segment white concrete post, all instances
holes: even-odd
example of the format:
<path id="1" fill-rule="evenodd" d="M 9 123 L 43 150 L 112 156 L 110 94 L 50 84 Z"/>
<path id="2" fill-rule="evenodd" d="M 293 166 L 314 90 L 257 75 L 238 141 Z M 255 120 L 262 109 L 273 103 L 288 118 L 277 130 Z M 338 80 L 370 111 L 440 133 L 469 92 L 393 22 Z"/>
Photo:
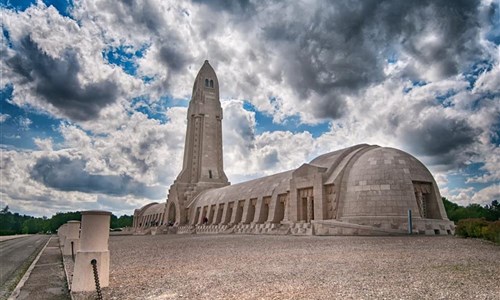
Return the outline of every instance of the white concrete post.
<path id="1" fill-rule="evenodd" d="M 106 211 L 84 211 L 82 214 L 80 242 L 80 248 L 76 256 L 71 289 L 73 292 L 92 291 L 96 289 L 91 262 L 94 258 L 97 262 L 97 267 L 100 285 L 102 287 L 107 287 L 109 284 L 109 254 L 108 245 L 111 213 Z"/>
<path id="2" fill-rule="evenodd" d="M 63 255 L 72 255 L 72 247 L 73 249 L 73 254 L 77 255 L 76 254 L 79 249 L 80 241 L 80 221 L 78 221 L 72 220 L 74 221 L 69 221 L 64 225 L 68 225 L 66 227 L 66 237 L 64 243 L 63 251 Z"/>
<path id="3" fill-rule="evenodd" d="M 67 223 L 65 223 L 60 226 L 58 230 L 59 240 L 60 246 L 63 247 L 64 245 L 65 240 L 66 236 L 67 227 Z"/>

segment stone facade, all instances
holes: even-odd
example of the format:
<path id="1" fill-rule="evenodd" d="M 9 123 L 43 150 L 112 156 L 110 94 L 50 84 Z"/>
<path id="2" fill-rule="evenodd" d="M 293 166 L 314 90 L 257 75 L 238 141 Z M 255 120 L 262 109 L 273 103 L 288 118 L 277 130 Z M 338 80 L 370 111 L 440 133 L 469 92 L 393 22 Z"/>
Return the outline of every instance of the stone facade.
<path id="1" fill-rule="evenodd" d="M 148 204 L 139 209 L 134 209 L 133 224 L 133 228 L 136 233 L 142 233 L 140 234 L 149 233 L 155 233 L 158 226 L 162 225 L 163 219 L 164 219 L 165 203 L 158 204 L 160 203 L 153 202 L 153 203 Z"/>
<path id="2" fill-rule="evenodd" d="M 357 235 L 402 234 L 408 232 L 408 210 L 412 212 L 413 232 L 423 234 L 453 234 L 455 225 L 448 220 L 436 182 L 427 168 L 413 156 L 397 149 L 361 144 L 322 155 L 296 169 L 230 186 L 223 170 L 221 128 L 222 112 L 220 104 L 217 76 L 206 60 L 195 81 L 192 98 L 189 108 L 183 169 L 170 189 L 162 222 L 175 228 L 177 233 L 244 233 L 342 235 Z"/>

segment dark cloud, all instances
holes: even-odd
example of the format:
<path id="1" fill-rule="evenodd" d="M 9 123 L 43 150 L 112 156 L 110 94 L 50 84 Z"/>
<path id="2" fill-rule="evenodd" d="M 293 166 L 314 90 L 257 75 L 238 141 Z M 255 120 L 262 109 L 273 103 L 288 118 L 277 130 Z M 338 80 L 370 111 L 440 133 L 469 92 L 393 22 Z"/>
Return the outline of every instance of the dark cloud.
<path id="1" fill-rule="evenodd" d="M 476 0 L 442 1 L 429 1 L 415 2 L 406 9 L 404 15 L 399 18 L 393 18 L 396 22 L 396 27 L 390 23 L 385 24 L 390 33 L 394 34 L 400 39 L 403 49 L 415 59 L 424 65 L 435 67 L 442 78 L 457 74 L 463 67 L 467 67 L 469 62 L 483 54 L 479 42 L 479 30 L 478 7 L 481 3 Z M 420 39 L 433 34 L 436 40 L 426 44 Z M 384 19 L 385 14 L 381 14 L 380 20 Z"/>
<path id="2" fill-rule="evenodd" d="M 448 164 L 459 161 L 456 155 L 465 156 L 473 155 L 466 150 L 471 148 L 470 146 L 477 142 L 477 138 L 480 132 L 468 124 L 466 120 L 452 118 L 448 118 L 436 115 L 432 115 L 427 118 L 422 120 L 420 126 L 416 127 L 406 126 L 401 128 L 399 134 L 402 138 L 403 142 L 409 147 L 413 154 L 433 157 L 433 164 Z"/>
<path id="3" fill-rule="evenodd" d="M 255 8 L 254 4 L 249 0 L 193 0 L 194 3 L 198 3 L 203 4 L 215 10 L 219 10 L 221 9 L 236 14 L 247 13 L 254 12 Z"/>
<path id="4" fill-rule="evenodd" d="M 261 38 L 270 43 L 269 47 L 278 52 L 283 60 L 285 82 L 303 99 L 314 93 L 320 96 L 313 107 L 315 116 L 337 118 L 343 113 L 344 96 L 355 95 L 371 85 L 379 83 L 385 79 L 384 67 L 387 59 L 393 55 L 405 54 L 410 56 L 421 65 L 426 66 L 442 78 L 456 74 L 468 67 L 468 63 L 483 55 L 479 42 L 478 1 L 359 1 L 322 2 L 316 7 L 303 8 L 282 4 L 282 16 L 261 25 L 262 31 Z M 332 98 L 332 91 L 336 96 Z"/>
<path id="5" fill-rule="evenodd" d="M 323 101 L 315 101 L 312 105 L 317 117 L 320 118 L 338 118 L 342 116 L 345 112 L 347 108 L 346 107 L 346 103 L 342 96 L 334 92 L 327 94 L 325 94 L 323 99 L 320 99 Z"/>
<path id="6" fill-rule="evenodd" d="M 115 176 L 117 175 L 99 175 L 89 174 L 85 169 L 86 162 L 81 159 L 74 159 L 64 156 L 58 156 L 56 157 L 43 157 L 38 159 L 30 173 L 31 177 L 35 180 L 49 187 L 64 191 L 77 191 L 85 193 L 100 193 L 112 196 L 122 196 L 131 195 L 153 199 L 161 199 L 165 197 L 165 191 L 164 187 L 148 186 L 135 180 L 127 175 Z"/>
<path id="7" fill-rule="evenodd" d="M 265 155 L 260 162 L 261 168 L 264 170 L 273 168 L 280 162 L 279 159 L 278 153 L 276 149 L 272 149 L 272 151 L 268 153 L 265 154 Z"/>
<path id="8" fill-rule="evenodd" d="M 110 2 L 107 4 L 109 9 L 115 16 L 118 22 L 122 22 L 131 16 L 135 24 L 142 26 L 148 31 L 152 31 L 153 33 L 158 34 L 167 26 L 161 12 L 156 5 L 149 0 L 138 1 L 132 0 L 122 0 L 116 3 Z M 120 7 L 114 7 L 117 3 Z"/>
<path id="9" fill-rule="evenodd" d="M 80 70 L 80 65 L 75 52 L 68 50 L 59 58 L 53 58 L 42 51 L 29 35 L 20 41 L 19 47 L 15 55 L 6 61 L 7 66 L 21 78 L 22 83 L 33 83 L 36 94 L 43 100 L 51 104 L 66 116 L 73 120 L 80 121 L 85 121 L 97 118 L 101 109 L 116 101 L 118 93 L 118 85 L 110 80 L 107 80 L 82 86 L 78 78 L 78 74 Z"/>
<path id="10" fill-rule="evenodd" d="M 185 52 L 178 49 L 171 43 L 166 43 L 160 47 L 159 52 L 160 61 L 169 67 L 169 71 L 179 72 L 180 71 L 184 71 L 185 67 L 189 60 L 186 56 Z"/>

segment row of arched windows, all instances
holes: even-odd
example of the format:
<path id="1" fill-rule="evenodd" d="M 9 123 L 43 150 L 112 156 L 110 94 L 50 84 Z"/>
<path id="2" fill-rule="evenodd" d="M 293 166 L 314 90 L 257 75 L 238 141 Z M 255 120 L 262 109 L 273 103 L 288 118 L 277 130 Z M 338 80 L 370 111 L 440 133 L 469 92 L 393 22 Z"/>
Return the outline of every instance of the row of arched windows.
<path id="1" fill-rule="evenodd" d="M 208 87 L 212 88 L 214 87 L 214 83 L 213 80 L 205 79 L 205 87 Z"/>

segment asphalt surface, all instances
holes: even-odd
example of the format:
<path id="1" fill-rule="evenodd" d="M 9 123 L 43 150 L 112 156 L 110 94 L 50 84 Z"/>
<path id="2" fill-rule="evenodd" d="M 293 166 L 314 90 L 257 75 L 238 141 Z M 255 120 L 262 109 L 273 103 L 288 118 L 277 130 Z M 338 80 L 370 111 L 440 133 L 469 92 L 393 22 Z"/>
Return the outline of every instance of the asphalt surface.
<path id="1" fill-rule="evenodd" d="M 18 300 L 71 300 L 70 295 L 66 284 L 66 280 L 62 260 L 62 255 L 59 246 L 59 241 L 57 237 L 53 237 L 41 255 L 40 258 L 34 267 L 27 281 L 25 282 L 16 298 Z"/>
<path id="2" fill-rule="evenodd" d="M 6 298 L 15 287 L 18 281 L 22 276 L 38 253 L 48 240 L 51 237 L 47 235 L 33 235 L 0 242 L 0 299 Z"/>

